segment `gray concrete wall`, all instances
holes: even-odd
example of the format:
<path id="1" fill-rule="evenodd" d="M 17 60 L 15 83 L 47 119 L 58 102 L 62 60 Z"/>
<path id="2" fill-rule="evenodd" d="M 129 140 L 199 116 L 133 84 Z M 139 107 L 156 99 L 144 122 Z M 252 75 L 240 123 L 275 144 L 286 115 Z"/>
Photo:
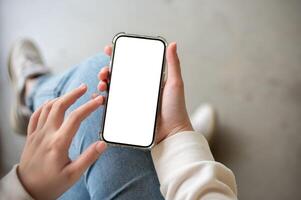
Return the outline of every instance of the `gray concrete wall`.
<path id="1" fill-rule="evenodd" d="M 43 2 L 34 0 L 21 1 L 13 0 L 0 0 L 0 77 L 1 115 L 0 119 L 1 137 L 1 152 L 6 172 L 17 161 L 24 143 L 24 139 L 11 133 L 8 123 L 8 111 L 11 99 L 11 92 L 5 70 L 6 57 L 10 46 L 14 40 L 20 37 L 29 37 L 35 39 L 42 49 L 48 64 L 57 72 L 61 71 L 91 55 L 102 50 L 103 46 L 111 41 L 114 34 L 121 31 L 136 33 L 162 35 L 170 41 L 177 41 L 183 69 L 188 107 L 190 112 L 202 102 L 209 102 L 216 106 L 219 116 L 219 129 L 213 148 L 216 159 L 223 162 L 233 170 L 236 175 L 240 199 L 297 199 L 301 197 L 299 182 L 301 162 L 301 65 L 301 0 L 257 0 L 249 1 L 229 0 L 225 1 L 209 0 L 164 0 L 143 1 L 139 0 L 127 1 L 102 1 L 90 0 L 86 1 L 72 0 Z"/>

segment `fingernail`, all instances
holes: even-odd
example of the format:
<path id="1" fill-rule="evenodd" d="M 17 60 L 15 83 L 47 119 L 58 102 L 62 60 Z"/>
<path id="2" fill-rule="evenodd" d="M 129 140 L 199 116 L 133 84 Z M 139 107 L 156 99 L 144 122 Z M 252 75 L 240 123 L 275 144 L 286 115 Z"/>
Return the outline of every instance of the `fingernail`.
<path id="1" fill-rule="evenodd" d="M 177 43 L 175 41 L 175 50 L 177 53 Z"/>
<path id="2" fill-rule="evenodd" d="M 103 97 L 101 96 L 96 96 L 98 97 L 94 98 L 94 101 L 98 101 L 96 102 L 101 103 L 103 102 Z"/>
<path id="3" fill-rule="evenodd" d="M 96 150 L 98 153 L 102 153 L 106 147 L 106 143 L 101 141 L 100 141 L 98 142 L 97 142 L 96 146 Z"/>
<path id="4" fill-rule="evenodd" d="M 85 83 L 83 83 L 78 87 L 81 89 L 83 89 L 87 87 Z"/>

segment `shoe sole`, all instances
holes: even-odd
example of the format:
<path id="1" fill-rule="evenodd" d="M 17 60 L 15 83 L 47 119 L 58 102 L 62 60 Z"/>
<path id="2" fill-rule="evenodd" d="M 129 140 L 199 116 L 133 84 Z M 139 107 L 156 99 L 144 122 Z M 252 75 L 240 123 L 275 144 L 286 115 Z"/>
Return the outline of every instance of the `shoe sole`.
<path id="1" fill-rule="evenodd" d="M 23 119 L 27 117 L 21 116 L 17 113 L 20 113 L 18 109 L 19 106 L 20 108 L 20 104 L 16 97 L 13 102 L 12 109 L 11 107 L 10 114 L 10 121 L 11 127 L 13 130 L 15 132 L 21 135 L 26 135 L 27 130 L 27 126 L 26 122 L 26 121 L 28 121 Z M 16 81 L 14 76 L 12 72 L 12 62 L 11 64 L 13 49 L 14 51 L 14 46 L 10 51 L 8 61 L 8 72 L 11 83 L 13 85 L 15 94 L 18 95 L 16 94 L 17 89 L 15 85 L 16 85 Z"/>

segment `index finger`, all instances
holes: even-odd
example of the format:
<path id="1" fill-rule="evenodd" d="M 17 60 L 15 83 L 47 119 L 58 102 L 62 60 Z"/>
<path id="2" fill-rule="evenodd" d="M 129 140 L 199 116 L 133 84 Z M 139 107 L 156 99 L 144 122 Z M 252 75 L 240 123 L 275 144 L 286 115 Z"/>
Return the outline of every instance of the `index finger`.
<path id="1" fill-rule="evenodd" d="M 60 127 L 64 119 L 64 116 L 67 109 L 78 99 L 87 91 L 87 85 L 83 84 L 82 83 L 79 87 L 69 92 L 57 99 L 57 100 L 53 105 L 53 106 L 49 114 L 49 121 L 51 121 L 52 125 L 58 128 Z"/>

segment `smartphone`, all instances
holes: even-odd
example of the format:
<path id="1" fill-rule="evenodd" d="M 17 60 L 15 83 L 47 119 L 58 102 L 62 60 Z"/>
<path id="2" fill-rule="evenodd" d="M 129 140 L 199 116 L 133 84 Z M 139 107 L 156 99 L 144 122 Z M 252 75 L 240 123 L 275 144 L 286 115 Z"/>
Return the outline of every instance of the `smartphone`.
<path id="1" fill-rule="evenodd" d="M 155 135 L 158 115 L 160 107 L 160 97 L 162 92 L 165 73 L 165 55 L 167 43 L 162 37 L 155 37 L 121 33 L 115 36 L 113 40 L 113 48 L 110 65 L 110 78 L 108 86 L 108 92 L 104 110 L 102 127 L 100 135 L 105 142 L 112 144 L 147 149 L 152 147 L 155 141 Z"/>

